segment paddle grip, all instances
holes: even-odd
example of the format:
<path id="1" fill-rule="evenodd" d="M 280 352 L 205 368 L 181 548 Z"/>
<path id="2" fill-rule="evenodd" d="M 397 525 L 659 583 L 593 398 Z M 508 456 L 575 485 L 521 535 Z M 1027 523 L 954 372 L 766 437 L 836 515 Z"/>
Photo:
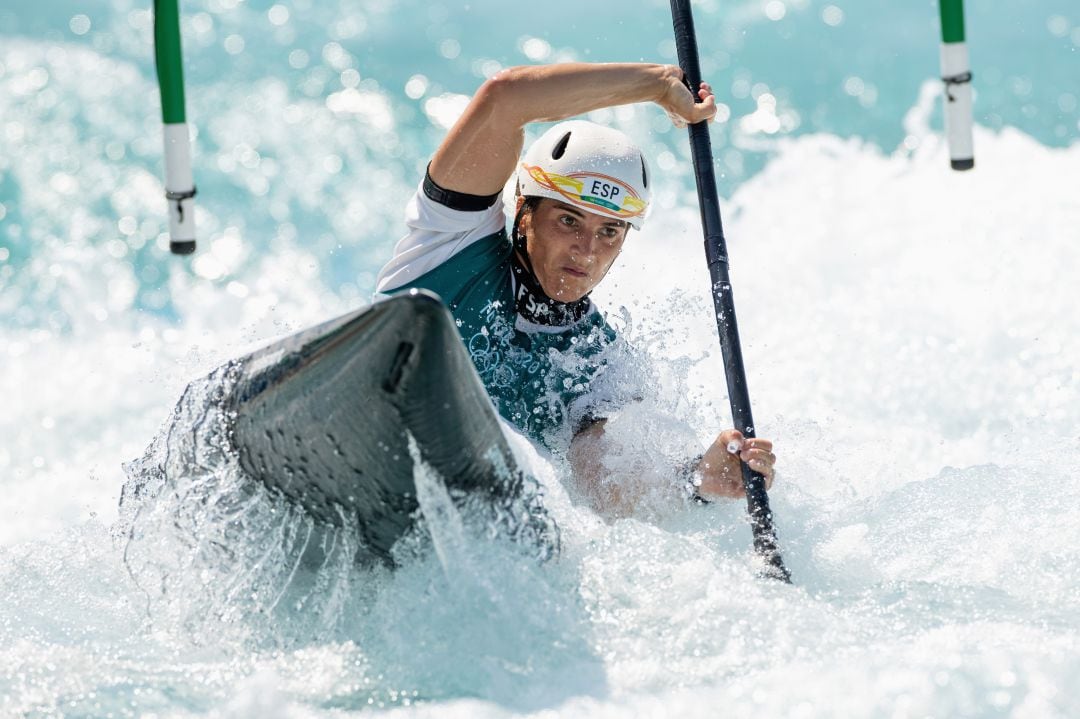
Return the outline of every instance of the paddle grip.
<path id="1" fill-rule="evenodd" d="M 690 5 L 690 0 L 671 0 L 671 5 L 676 46 L 680 65 L 684 72 L 692 92 L 697 100 L 697 91 L 702 80 L 696 36 Z"/>

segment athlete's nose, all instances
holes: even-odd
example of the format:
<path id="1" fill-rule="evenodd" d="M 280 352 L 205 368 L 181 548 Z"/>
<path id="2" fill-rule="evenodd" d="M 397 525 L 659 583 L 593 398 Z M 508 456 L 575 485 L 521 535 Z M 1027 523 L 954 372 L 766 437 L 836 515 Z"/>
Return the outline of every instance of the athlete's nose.
<path id="1" fill-rule="evenodd" d="M 582 259 L 586 259 L 591 263 L 595 256 L 595 246 L 598 241 L 597 238 L 586 230 L 579 230 L 575 235 L 575 240 L 573 248 L 578 250 L 579 255 Z"/>

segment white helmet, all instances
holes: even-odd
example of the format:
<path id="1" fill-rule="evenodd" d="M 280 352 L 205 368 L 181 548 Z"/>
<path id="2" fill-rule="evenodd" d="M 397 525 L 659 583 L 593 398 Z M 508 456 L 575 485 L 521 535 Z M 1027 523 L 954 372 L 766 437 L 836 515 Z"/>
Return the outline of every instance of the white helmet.
<path id="1" fill-rule="evenodd" d="M 650 199 L 650 174 L 643 153 L 623 132 L 586 121 L 575 120 L 560 123 L 550 128 L 528 148 L 517 172 L 518 192 L 523 196 L 543 197 L 562 201 L 592 213 L 626 221 L 636 229 L 641 229 Z"/>

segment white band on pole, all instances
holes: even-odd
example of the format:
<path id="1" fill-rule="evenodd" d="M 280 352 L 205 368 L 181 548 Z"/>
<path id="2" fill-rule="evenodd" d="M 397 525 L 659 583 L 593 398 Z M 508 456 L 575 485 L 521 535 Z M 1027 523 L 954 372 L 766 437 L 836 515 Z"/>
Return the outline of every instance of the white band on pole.
<path id="1" fill-rule="evenodd" d="M 944 94 L 944 112 L 946 135 L 953 169 L 971 169 L 974 165 L 972 115 L 972 90 L 970 64 L 966 42 L 941 43 L 941 63 L 942 77 L 945 83 Z"/>
<path id="2" fill-rule="evenodd" d="M 165 189 L 168 200 L 169 224 L 170 238 L 172 242 L 194 242 L 196 238 L 194 203 L 195 190 L 192 167 L 191 148 L 187 123 L 164 124 L 164 143 Z"/>

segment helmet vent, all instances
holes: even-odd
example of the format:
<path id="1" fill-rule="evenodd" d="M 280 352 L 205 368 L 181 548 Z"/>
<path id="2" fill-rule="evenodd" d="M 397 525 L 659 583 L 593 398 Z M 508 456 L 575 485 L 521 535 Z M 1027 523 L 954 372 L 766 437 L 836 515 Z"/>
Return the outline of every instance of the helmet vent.
<path id="1" fill-rule="evenodd" d="M 552 159 L 557 160 L 561 158 L 564 154 L 568 145 L 569 139 L 570 141 L 571 132 L 567 132 L 555 145 L 551 152 Z"/>
<path id="2" fill-rule="evenodd" d="M 641 156 L 642 172 L 642 176 L 643 186 L 648 189 L 649 182 L 646 163 L 643 155 Z"/>

